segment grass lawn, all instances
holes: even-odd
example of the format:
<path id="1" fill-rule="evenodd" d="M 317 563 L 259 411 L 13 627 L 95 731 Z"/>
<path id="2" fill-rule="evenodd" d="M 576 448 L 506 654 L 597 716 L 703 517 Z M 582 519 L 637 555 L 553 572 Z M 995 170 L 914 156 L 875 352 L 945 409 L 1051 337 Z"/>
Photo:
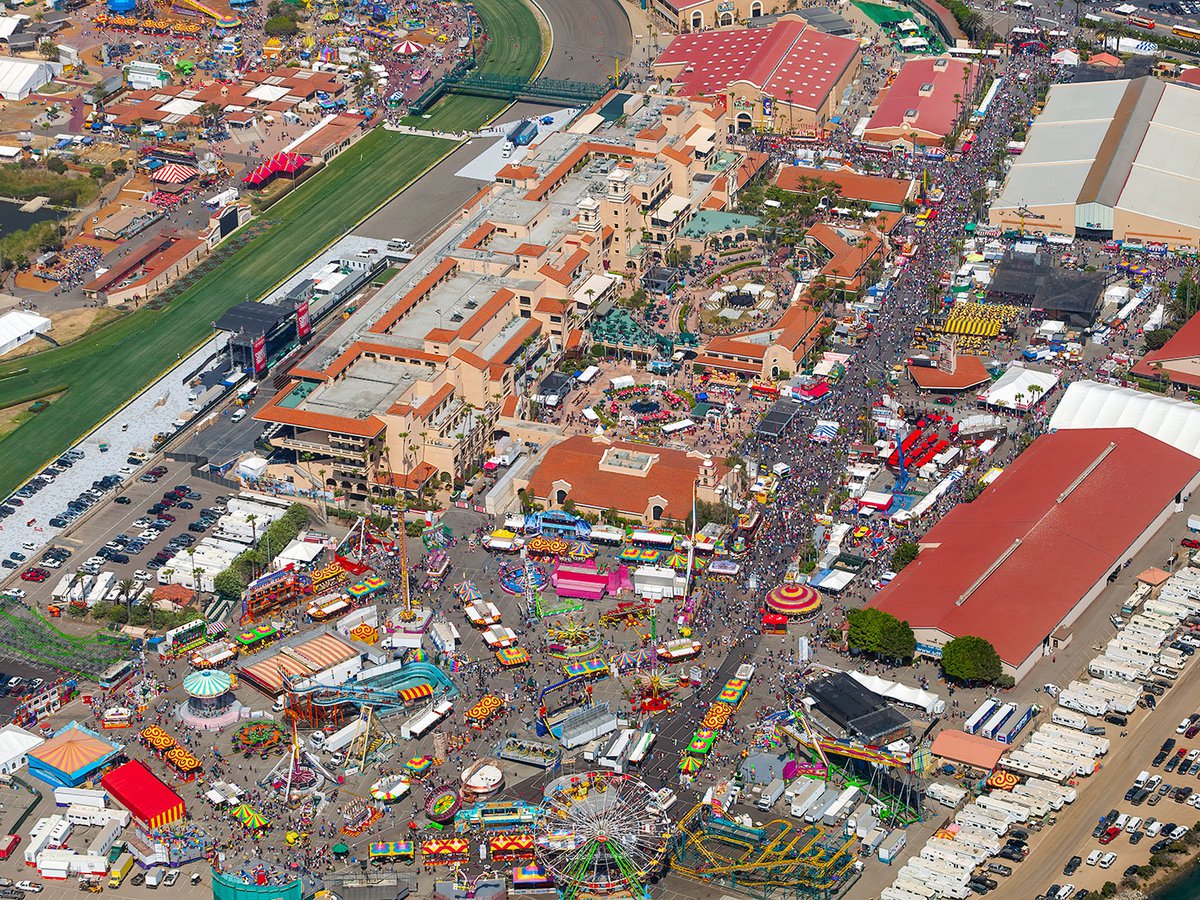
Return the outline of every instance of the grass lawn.
<path id="1" fill-rule="evenodd" d="M 488 38 L 478 69 L 482 73 L 531 78 L 537 68 L 543 49 L 543 36 L 538 19 L 524 0 L 475 0 L 475 9 L 481 18 Z M 505 101 L 487 98 L 451 95 L 435 104 L 427 117 L 409 117 L 405 123 L 415 127 L 452 131 L 473 130 L 495 116 L 508 105 Z"/>
<path id="2" fill-rule="evenodd" d="M 0 408 L 67 388 L 65 394 L 0 441 L 0 495 L 4 495 L 125 402 L 211 333 L 210 323 L 237 302 L 259 298 L 452 148 L 451 142 L 430 138 L 405 136 L 378 129 L 333 160 L 326 170 L 272 208 L 260 221 L 270 227 L 225 258 L 214 270 L 160 311 L 139 310 L 93 332 L 70 345 L 0 365 Z"/>
<path id="3" fill-rule="evenodd" d="M 911 18 L 915 20 L 914 16 L 908 11 L 904 9 L 898 9 L 860 0 L 854 0 L 854 5 L 877 24 L 882 25 L 901 22 Z"/>

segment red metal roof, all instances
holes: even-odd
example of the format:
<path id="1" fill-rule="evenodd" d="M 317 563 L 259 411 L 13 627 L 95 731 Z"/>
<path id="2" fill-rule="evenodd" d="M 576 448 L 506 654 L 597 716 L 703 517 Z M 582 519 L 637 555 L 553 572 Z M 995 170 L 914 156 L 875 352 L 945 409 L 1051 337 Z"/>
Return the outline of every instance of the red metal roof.
<path id="1" fill-rule="evenodd" d="M 799 108 L 816 109 L 822 104 L 837 80 L 858 52 L 857 41 L 825 34 L 792 19 L 785 19 L 768 28 L 753 28 L 702 32 L 678 36 L 654 64 L 661 66 L 684 65 L 674 80 L 681 93 L 690 96 L 712 95 L 721 92 L 732 82 L 745 81 L 771 95 L 779 102 L 790 102 Z M 790 101 L 786 92 L 791 89 Z"/>
<path id="2" fill-rule="evenodd" d="M 1151 378 L 1163 377 L 1177 383 L 1200 386 L 1200 376 L 1194 372 L 1196 359 L 1200 356 L 1200 316 L 1193 316 L 1159 349 L 1146 354 L 1131 370 L 1135 374 Z"/>
<path id="3" fill-rule="evenodd" d="M 974 64 L 945 57 L 909 59 L 885 93 L 875 113 L 868 124 L 866 133 L 869 138 L 873 130 L 902 128 L 914 131 L 919 135 L 943 137 L 951 131 L 957 110 L 955 96 L 966 96 L 971 92 L 964 88 L 964 72 L 970 72 L 967 84 L 974 85 L 978 75 L 978 67 Z M 907 115 L 914 110 L 915 116 Z"/>
<path id="4" fill-rule="evenodd" d="M 1057 627 L 1083 597 L 1108 574 L 1149 525 L 1200 472 L 1200 460 L 1131 429 L 1083 429 L 1043 435 L 972 503 L 959 505 L 921 539 L 922 553 L 873 599 L 870 605 L 907 620 L 916 629 L 937 629 L 951 637 L 972 634 L 989 640 L 1006 663 L 1019 667 Z"/>
<path id="5" fill-rule="evenodd" d="M 139 761 L 133 760 L 105 774 L 101 780 L 102 787 L 120 804 L 130 811 L 133 818 L 157 828 L 183 817 L 185 808 L 184 800 Z"/>

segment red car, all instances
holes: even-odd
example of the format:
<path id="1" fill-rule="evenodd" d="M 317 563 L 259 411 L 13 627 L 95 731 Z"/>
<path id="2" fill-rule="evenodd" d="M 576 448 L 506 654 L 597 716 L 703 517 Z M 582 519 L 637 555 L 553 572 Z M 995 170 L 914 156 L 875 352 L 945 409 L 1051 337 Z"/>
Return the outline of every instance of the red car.
<path id="1" fill-rule="evenodd" d="M 36 568 L 27 570 L 21 574 L 20 578 L 25 581 L 41 583 L 45 581 L 49 576 L 49 570 Z"/>
<path id="2" fill-rule="evenodd" d="M 1110 843 L 1122 833 L 1122 829 L 1111 825 L 1099 839 L 1099 844 L 1106 845 Z"/>
<path id="3" fill-rule="evenodd" d="M 1200 540 L 1192 538 L 1183 538 L 1180 543 L 1184 547 L 1191 549 L 1200 549 Z"/>

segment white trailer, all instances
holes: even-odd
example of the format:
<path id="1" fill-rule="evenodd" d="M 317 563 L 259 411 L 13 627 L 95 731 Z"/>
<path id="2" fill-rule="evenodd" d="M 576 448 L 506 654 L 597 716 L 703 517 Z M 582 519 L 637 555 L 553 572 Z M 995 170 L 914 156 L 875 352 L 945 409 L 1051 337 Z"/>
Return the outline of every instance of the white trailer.
<path id="1" fill-rule="evenodd" d="M 957 865 L 961 859 L 969 870 L 986 859 L 989 854 L 980 848 L 951 839 L 931 837 L 923 849 L 922 855 L 926 855 L 924 851 L 939 854 L 949 854 L 945 859 Z M 944 858 L 936 855 L 928 858 Z"/>
<path id="2" fill-rule="evenodd" d="M 927 847 L 923 847 L 919 856 L 910 860 L 909 864 L 915 869 L 923 869 L 933 874 L 943 876 L 950 879 L 964 882 L 969 879 L 973 864 L 969 859 L 937 855 L 943 852 Z"/>
<path id="3" fill-rule="evenodd" d="M 1068 709 L 1092 716 L 1103 716 L 1107 710 L 1107 703 L 1089 695 L 1069 690 L 1062 690 L 1058 697 L 1059 705 Z"/>
<path id="4" fill-rule="evenodd" d="M 1077 798 L 1077 792 L 1075 788 L 1069 785 L 1065 785 L 1039 779 L 1031 779 L 1027 784 L 1049 791 L 1056 793 L 1063 797 L 1066 803 L 1073 803 Z"/>
<path id="5" fill-rule="evenodd" d="M 794 796 L 790 804 L 790 814 L 796 818 L 802 818 L 805 814 L 822 795 L 826 789 L 824 782 L 805 778 L 805 783 Z"/>
<path id="6" fill-rule="evenodd" d="M 1026 822 L 1029 817 L 1029 811 L 1027 807 L 998 798 L 990 794 L 985 794 L 976 799 L 976 803 L 985 809 L 996 812 L 1002 815 L 1007 815 L 1013 822 Z"/>
<path id="7" fill-rule="evenodd" d="M 1002 764 L 1015 772 L 1031 777 L 1037 777 L 1055 781 L 1063 781 L 1075 776 L 1075 764 L 1064 765 L 1056 761 L 1049 761 L 1028 751 L 1020 750 L 1005 755 L 1002 759 Z"/>
<path id="8" fill-rule="evenodd" d="M 956 786 L 933 782 L 926 788 L 926 796 L 950 808 L 955 808 L 961 804 L 967 795 L 967 790 Z"/>
<path id="9" fill-rule="evenodd" d="M 1060 796 L 1046 793 L 1026 783 L 1014 786 L 1011 793 L 1015 796 L 1024 796 L 1036 798 L 1049 805 L 1051 809 L 1058 811 L 1062 809 L 1065 803 L 1064 799 Z"/>
<path id="10" fill-rule="evenodd" d="M 1005 703 L 996 709 L 988 720 L 982 727 L 979 733 L 985 738 L 990 740 L 995 738 L 997 733 L 1001 730 L 1006 721 L 1015 713 L 1017 708 L 1015 704 L 1009 703 Z"/>
<path id="11" fill-rule="evenodd" d="M 1027 808 L 1031 817 L 1038 818 L 1049 814 L 1051 810 L 1051 804 L 1046 798 L 1025 794 L 1010 792 L 1005 794 L 1004 801 L 1010 803 Z"/>
<path id="12" fill-rule="evenodd" d="M 86 604 L 90 608 L 103 601 L 115 587 L 117 579 L 116 573 L 111 571 L 105 571 L 98 576 L 86 596 Z"/>
<path id="13" fill-rule="evenodd" d="M 1000 817 L 988 810 L 984 810 L 973 804 L 956 814 L 955 821 L 961 825 L 968 825 L 975 828 L 991 831 L 999 836 L 1006 833 L 1011 823 L 1004 817 Z"/>
<path id="14" fill-rule="evenodd" d="M 859 787 L 851 786 L 846 788 L 839 794 L 834 803 L 827 808 L 822 817 L 822 823 L 827 827 L 831 827 L 837 824 L 849 811 L 859 793 Z"/>
<path id="15" fill-rule="evenodd" d="M 1129 682 L 1133 682 L 1145 677 L 1149 669 L 1148 665 L 1113 658 L 1106 655 L 1093 659 L 1089 664 L 1088 670 L 1091 675 L 1100 678 L 1113 678 Z"/>
<path id="16" fill-rule="evenodd" d="M 918 873 L 906 865 L 897 874 L 895 885 L 898 889 L 913 896 L 924 898 L 938 898 L 937 890 L 922 879 Z"/>
<path id="17" fill-rule="evenodd" d="M 822 819 L 826 812 L 836 801 L 840 793 L 833 789 L 826 789 L 822 794 L 804 814 L 804 821 L 809 824 L 814 824 L 818 822 Z"/>
<path id="18" fill-rule="evenodd" d="M 983 851 L 988 855 L 995 855 L 1001 848 L 1001 843 L 996 833 L 969 825 L 960 824 L 959 829 L 955 835 L 955 842 L 965 844 Z"/>
<path id="19" fill-rule="evenodd" d="M 1086 716 L 1081 713 L 1059 707 L 1053 710 L 1051 717 L 1051 722 L 1066 727 L 1082 731 L 1088 724 L 1088 720 Z"/>
<path id="20" fill-rule="evenodd" d="M 400 731 L 402 739 L 409 740 L 418 739 L 434 727 L 452 711 L 453 705 L 449 700 L 441 700 L 428 708 L 411 717 L 402 724 Z"/>
<path id="21" fill-rule="evenodd" d="M 894 886 L 889 886 L 884 888 L 880 895 L 881 900 L 932 900 L 936 895 L 932 892 L 924 894 L 919 894 Z"/>
<path id="22" fill-rule="evenodd" d="M 1041 731 L 1051 734 L 1063 739 L 1078 741 L 1081 745 L 1093 747 L 1096 755 L 1104 755 L 1108 753 L 1111 743 L 1109 738 L 1098 735 L 1091 735 L 1071 730 L 1051 723 L 1042 726 Z"/>

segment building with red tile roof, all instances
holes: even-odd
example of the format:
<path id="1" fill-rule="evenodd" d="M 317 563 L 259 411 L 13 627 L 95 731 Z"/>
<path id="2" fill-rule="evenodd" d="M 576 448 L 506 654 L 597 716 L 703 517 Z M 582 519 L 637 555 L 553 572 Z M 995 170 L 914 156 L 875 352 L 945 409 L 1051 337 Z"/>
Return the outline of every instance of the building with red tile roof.
<path id="1" fill-rule="evenodd" d="M 732 472 L 727 466 L 702 454 L 644 444 L 635 444 L 578 434 L 549 447 L 526 487 L 527 494 L 550 508 L 559 508 L 569 500 L 578 508 L 598 512 L 614 507 L 624 516 L 650 524 L 659 522 L 684 520 L 691 512 L 693 485 L 698 499 L 714 503 L 718 498 L 717 488 L 732 479 Z"/>
<path id="2" fill-rule="evenodd" d="M 781 166 L 776 178 L 776 185 L 784 190 L 799 192 L 807 190 L 812 182 L 835 185 L 839 196 L 847 200 L 863 202 L 873 211 L 901 211 L 906 201 L 912 196 L 915 184 L 913 179 L 896 179 L 879 176 L 862 174 L 848 170 L 832 171 L 799 166 Z"/>
<path id="3" fill-rule="evenodd" d="M 990 381 L 990 374 L 979 357 L 970 355 L 955 356 L 952 368 L 933 367 L 914 365 L 908 366 L 908 373 L 914 384 L 922 391 L 953 392 L 964 391 Z"/>
<path id="4" fill-rule="evenodd" d="M 926 146 L 943 146 L 946 137 L 953 129 L 957 117 L 976 87 L 979 71 L 977 64 L 944 56 L 929 58 L 910 59 L 903 66 L 891 85 L 884 90 L 864 133 L 864 140 L 882 144 L 916 144 Z"/>
<path id="5" fill-rule="evenodd" d="M 988 640 L 997 650 L 1006 673 L 1019 680 L 1053 649 L 1106 586 L 1108 575 L 1136 554 L 1173 515 L 1176 499 L 1200 486 L 1200 460 L 1133 429 L 1063 430 L 1037 438 L 974 502 L 958 505 L 920 539 L 921 554 L 875 596 L 870 605 L 911 623 L 919 646 L 938 649 L 957 636 L 974 635 Z"/>
<path id="6" fill-rule="evenodd" d="M 1147 378 L 1168 381 L 1174 385 L 1187 388 L 1200 388 L 1200 316 L 1193 316 L 1159 349 L 1147 353 L 1131 370 L 1133 374 Z"/>
<path id="7" fill-rule="evenodd" d="M 861 62 L 858 41 L 826 34 L 793 17 L 785 17 L 769 27 L 713 31 L 681 35 L 673 40 L 652 66 L 657 76 L 673 79 L 672 92 L 685 96 L 719 97 L 725 102 L 734 130 L 811 131 L 823 128 L 834 114 L 847 87 L 860 74 Z"/>

